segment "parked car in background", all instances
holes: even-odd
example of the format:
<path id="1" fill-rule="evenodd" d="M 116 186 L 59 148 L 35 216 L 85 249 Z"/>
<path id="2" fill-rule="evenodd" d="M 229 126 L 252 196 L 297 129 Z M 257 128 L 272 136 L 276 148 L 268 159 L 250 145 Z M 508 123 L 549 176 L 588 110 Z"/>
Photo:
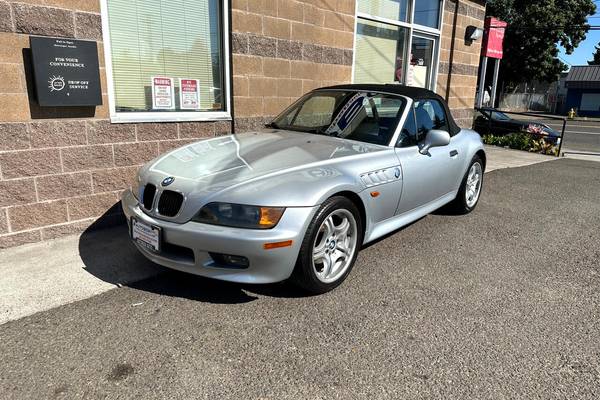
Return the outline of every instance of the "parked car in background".
<path id="1" fill-rule="evenodd" d="M 342 85 L 315 90 L 302 97 L 260 131 L 219 137 L 190 144 L 160 156 L 142 167 L 129 190 L 123 192 L 122 203 L 134 243 L 147 258 L 169 268 L 222 280 L 246 283 L 271 283 L 290 279 L 312 293 L 323 293 L 337 287 L 350 273 L 361 247 L 450 203 L 458 213 L 469 213 L 477 206 L 482 187 L 486 158 L 481 138 L 477 132 L 457 127 L 444 100 L 429 90 L 393 85 Z"/>
<path id="2" fill-rule="evenodd" d="M 510 134 L 521 133 L 528 133 L 537 138 L 543 138 L 552 144 L 557 144 L 560 138 L 561 134 L 547 125 L 543 123 L 526 119 L 518 119 L 512 118 L 505 113 L 492 108 L 481 108 L 476 111 L 473 127 L 473 129 L 481 135 L 489 135 L 502 136 Z"/>

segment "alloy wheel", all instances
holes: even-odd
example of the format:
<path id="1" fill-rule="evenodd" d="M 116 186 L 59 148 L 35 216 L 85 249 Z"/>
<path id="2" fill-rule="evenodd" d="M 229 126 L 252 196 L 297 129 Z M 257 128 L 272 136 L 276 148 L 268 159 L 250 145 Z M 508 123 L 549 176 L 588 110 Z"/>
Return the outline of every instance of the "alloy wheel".
<path id="1" fill-rule="evenodd" d="M 312 265 L 317 278 L 324 283 L 331 283 L 342 277 L 351 265 L 357 246 L 357 223 L 352 213 L 345 209 L 337 209 L 330 213 L 322 223 L 315 238 L 313 246 L 313 256 Z"/>
<path id="2" fill-rule="evenodd" d="M 483 168 L 479 162 L 475 162 L 471 167 L 468 174 L 465 193 L 467 206 L 470 208 L 474 207 L 478 200 L 480 195 L 483 173 Z"/>

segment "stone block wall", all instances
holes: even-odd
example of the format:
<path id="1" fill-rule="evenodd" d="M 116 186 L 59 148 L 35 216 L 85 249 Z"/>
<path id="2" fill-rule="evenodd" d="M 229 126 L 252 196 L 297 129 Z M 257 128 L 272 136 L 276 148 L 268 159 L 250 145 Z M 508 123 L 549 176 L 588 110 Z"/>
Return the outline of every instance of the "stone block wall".
<path id="1" fill-rule="evenodd" d="M 355 0 L 232 0 L 234 102 L 237 132 L 247 130 L 260 126 L 277 114 L 303 94 L 317 87 L 351 82 Z"/>
<path id="2" fill-rule="evenodd" d="M 475 104 L 475 100 L 482 40 L 469 43 L 465 40 L 465 33 L 467 26 L 471 25 L 483 29 L 485 14 L 485 2 L 480 0 L 446 0 L 445 5 L 442 32 L 440 58 L 436 92 L 448 100 L 449 106 L 455 119 L 460 126 L 468 128 L 472 127 L 473 108 Z"/>

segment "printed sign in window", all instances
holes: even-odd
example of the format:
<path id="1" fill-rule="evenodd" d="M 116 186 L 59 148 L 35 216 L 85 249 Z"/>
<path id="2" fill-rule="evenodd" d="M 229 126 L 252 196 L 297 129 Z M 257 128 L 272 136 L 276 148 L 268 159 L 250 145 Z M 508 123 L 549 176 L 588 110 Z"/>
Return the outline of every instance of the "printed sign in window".
<path id="1" fill-rule="evenodd" d="M 180 86 L 180 109 L 187 109 L 196 110 L 200 109 L 199 79 L 185 79 L 179 78 Z"/>
<path id="2" fill-rule="evenodd" d="M 174 98 L 174 91 L 173 78 L 156 76 L 152 78 L 152 97 L 153 109 L 175 109 Z"/>

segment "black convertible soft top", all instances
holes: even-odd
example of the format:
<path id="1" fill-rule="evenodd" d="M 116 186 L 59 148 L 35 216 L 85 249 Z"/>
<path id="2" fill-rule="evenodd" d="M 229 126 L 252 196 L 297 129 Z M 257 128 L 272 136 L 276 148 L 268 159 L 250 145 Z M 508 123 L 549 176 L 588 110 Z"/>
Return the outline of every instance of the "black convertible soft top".
<path id="1" fill-rule="evenodd" d="M 461 129 L 456 123 L 452 115 L 444 98 L 432 91 L 427 89 L 396 84 L 344 84 L 320 88 L 317 90 L 325 90 L 329 89 L 338 90 L 343 90 L 367 92 L 379 92 L 388 93 L 405 96 L 414 99 L 412 100 L 435 99 L 439 101 L 445 109 L 448 120 L 448 125 L 452 135 L 457 134 Z"/>

